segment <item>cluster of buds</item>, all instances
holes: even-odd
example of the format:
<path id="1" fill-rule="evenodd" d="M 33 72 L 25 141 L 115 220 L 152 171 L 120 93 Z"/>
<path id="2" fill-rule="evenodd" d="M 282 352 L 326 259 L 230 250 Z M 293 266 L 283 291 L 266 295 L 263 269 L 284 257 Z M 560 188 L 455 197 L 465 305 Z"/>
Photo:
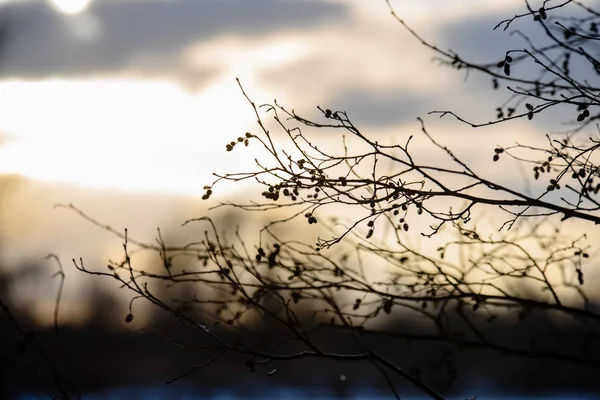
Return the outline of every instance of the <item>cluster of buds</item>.
<path id="1" fill-rule="evenodd" d="M 533 118 L 534 112 L 533 113 L 534 107 L 530 103 L 526 103 L 525 106 L 526 107 L 528 111 L 527 117 L 530 121 Z"/>
<path id="2" fill-rule="evenodd" d="M 576 121 L 581 122 L 586 118 L 590 116 L 590 113 L 588 109 L 587 110 L 587 105 L 583 104 L 581 104 L 578 106 L 578 110 L 583 112 L 581 112 L 578 116 Z"/>
<path id="3" fill-rule="evenodd" d="M 338 112 L 332 112 L 332 110 L 328 109 L 327 108 L 324 112 L 324 114 L 326 118 L 339 119 L 339 115 Z"/>
<path id="4" fill-rule="evenodd" d="M 308 219 L 307 220 L 309 224 L 316 224 L 318 222 L 315 216 L 311 213 L 307 213 L 303 216 Z"/>
<path id="5" fill-rule="evenodd" d="M 249 145 L 249 139 L 254 136 L 251 133 L 247 132 L 244 137 L 239 137 L 238 136 L 237 141 L 232 141 L 226 145 L 226 149 L 228 152 L 232 151 L 236 144 L 240 143 L 244 143 L 245 147 Z"/>
<path id="6" fill-rule="evenodd" d="M 408 231 L 409 230 L 409 226 L 407 222 L 406 222 L 404 218 L 400 218 L 399 223 L 400 223 L 399 228 L 401 227 L 404 231 Z"/>
<path id="7" fill-rule="evenodd" d="M 586 174 L 585 170 L 586 169 L 582 168 L 577 171 L 574 171 L 572 175 L 573 180 L 574 179 L 581 178 L 585 178 Z"/>
<path id="8" fill-rule="evenodd" d="M 548 191 L 552 191 L 560 189 L 560 185 L 556 179 L 550 179 L 549 184 L 547 188 Z"/>
<path id="9" fill-rule="evenodd" d="M 493 161 L 495 162 L 499 160 L 500 156 L 504 151 L 504 149 L 500 148 L 495 148 L 494 150 L 495 156 L 494 154 Z"/>
<path id="10" fill-rule="evenodd" d="M 212 190 L 210 186 L 204 186 L 203 189 L 205 190 L 205 194 L 202 196 L 202 200 L 206 200 L 209 199 L 212 194 Z"/>
<path id="11" fill-rule="evenodd" d="M 511 56 L 507 54 L 504 60 L 499 62 L 496 67 L 503 68 L 505 75 L 510 76 L 511 71 L 511 67 L 510 64 L 513 60 Z"/>
<path id="12" fill-rule="evenodd" d="M 262 196 L 266 198 L 271 200 L 276 201 L 279 199 L 279 189 L 273 186 L 269 186 L 268 190 L 261 193 Z"/>
<path id="13" fill-rule="evenodd" d="M 291 190 L 288 188 L 284 188 L 282 192 L 284 196 L 289 197 L 292 201 L 296 201 L 299 194 L 299 191 L 297 187 L 295 187 Z"/>
<path id="14" fill-rule="evenodd" d="M 547 13 L 544 7 L 540 7 L 538 11 L 538 14 L 535 14 L 533 20 L 534 18 L 534 21 L 546 20 L 547 18 Z"/>
<path id="15" fill-rule="evenodd" d="M 549 173 L 551 170 L 551 166 L 550 164 L 553 159 L 550 155 L 547 160 L 543 162 L 540 166 L 536 166 L 533 168 L 534 174 L 534 178 L 537 180 L 540 176 L 541 173 Z"/>
<path id="16" fill-rule="evenodd" d="M 496 108 L 497 114 L 497 118 L 499 119 L 507 117 L 509 118 L 515 113 L 516 109 L 512 107 L 508 107 L 506 110 L 507 114 L 505 116 L 504 111 L 505 110 L 501 107 L 497 107 L 499 108 Z"/>
<path id="17" fill-rule="evenodd" d="M 257 254 L 255 258 L 257 262 L 259 262 L 263 259 L 261 258 L 267 256 L 262 247 L 259 247 L 257 251 Z"/>

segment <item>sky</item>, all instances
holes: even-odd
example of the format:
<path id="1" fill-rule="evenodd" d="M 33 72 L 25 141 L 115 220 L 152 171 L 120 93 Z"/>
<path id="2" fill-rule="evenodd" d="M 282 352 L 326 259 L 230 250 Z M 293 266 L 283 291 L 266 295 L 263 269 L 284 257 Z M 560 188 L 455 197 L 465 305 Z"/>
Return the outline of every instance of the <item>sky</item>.
<path id="1" fill-rule="evenodd" d="M 126 226 L 137 239 L 153 242 L 157 226 L 174 231 L 184 220 L 201 215 L 218 201 L 243 192 L 244 185 L 221 185 L 212 203 L 199 201 L 214 172 L 240 172 L 253 167 L 254 151 L 227 153 L 224 146 L 239 136 L 257 129 L 254 113 L 235 82 L 237 77 L 252 100 L 259 104 L 275 101 L 308 116 L 317 116 L 317 106 L 347 111 L 357 126 L 382 142 L 394 143 L 420 131 L 416 116 L 423 116 L 431 132 L 473 165 L 485 169 L 486 178 L 514 181 L 501 168 L 488 169 L 494 146 L 543 137 L 544 125 L 516 121 L 510 130 L 500 127 L 477 131 L 451 120 L 426 115 L 430 110 L 452 110 L 479 122 L 494 119 L 495 109 L 506 97 L 491 90 L 491 81 L 440 66 L 423 46 L 394 20 L 383 0 L 0 0 L 0 24 L 6 36 L 0 49 L 0 243 L 3 259 L 13 264 L 39 260 L 51 252 L 66 260 L 82 257 L 103 263 L 120 255 L 120 239 L 89 225 L 75 214 L 52 206 L 71 202 L 104 223 L 122 231 Z M 522 0 L 391 0 L 396 12 L 427 40 L 477 61 L 495 61 L 502 58 L 506 49 L 516 45 L 514 35 L 492 29 L 497 22 L 523 9 Z M 86 290 L 78 284 L 69 286 L 64 295 L 75 298 Z M 320 139 L 323 144 L 339 146 L 341 138 L 326 134 Z M 32 286 L 36 290 L 18 290 L 33 296 L 46 290 L 50 300 L 54 289 Z M 40 307 L 41 316 L 53 303 Z M 427 157 L 429 149 L 416 149 Z"/>
<path id="2" fill-rule="evenodd" d="M 6 0 L 7 37 L 0 66 L 0 106 L 3 111 L 0 127 L 4 146 L 0 147 L 0 174 L 18 174 L 37 180 L 124 191 L 199 196 L 211 173 L 229 166 L 244 167 L 243 160 L 231 160 L 223 150 L 226 142 L 255 127 L 252 113 L 234 79 L 239 78 L 251 97 L 259 103 L 276 99 L 293 108 L 313 112 L 317 104 L 346 110 L 367 127 L 387 134 L 429 111 L 443 92 L 447 98 L 459 79 L 448 79 L 448 74 L 430 61 L 430 55 L 391 18 L 384 1 L 313 0 L 291 1 L 258 0 L 242 1 L 186 0 L 36 0 L 12 2 Z M 467 36 L 458 21 L 469 19 L 490 24 L 497 18 L 488 16 L 509 9 L 516 1 L 481 2 L 464 0 L 455 2 L 409 0 L 396 2 L 397 11 L 413 26 L 438 41 L 442 33 L 454 29 L 456 37 Z M 425 79 L 413 79 L 422 73 Z"/>
<path id="3" fill-rule="evenodd" d="M 494 147 L 543 140 L 549 125 L 541 120 L 518 122 L 476 131 L 456 121 L 426 115 L 431 110 L 452 110 L 478 123 L 492 120 L 506 95 L 491 90 L 491 80 L 444 67 L 390 15 L 385 0 L 0 0 L 0 67 L 0 260 L 7 269 L 43 262 L 48 269 L 43 282 L 23 278 L 13 288 L 40 322 L 50 325 L 57 286 L 48 285 L 56 266 L 43 259 L 47 253 L 57 254 L 67 268 L 67 281 L 61 305 L 63 322 L 83 322 L 95 312 L 81 300 L 91 286 L 69 263 L 82 256 L 91 268 L 104 268 L 108 259 L 121 259 L 123 240 L 84 221 L 79 215 L 54 205 L 72 203 L 120 232 L 126 227 L 135 239 L 153 243 L 158 226 L 169 239 L 189 238 L 194 232 L 180 228 L 182 221 L 205 214 L 217 201 L 244 194 L 245 185 L 221 185 L 211 202 L 202 202 L 203 187 L 213 181 L 213 173 L 246 171 L 254 165 L 255 150 L 226 152 L 225 145 L 246 132 L 257 131 L 256 119 L 235 78 L 257 105 L 274 101 L 307 116 L 318 116 L 317 107 L 345 110 L 359 128 L 382 143 L 395 143 L 419 132 L 418 115 L 424 118 L 430 133 L 490 180 L 522 182 L 520 173 L 509 175 L 504 168 L 490 168 Z M 523 0 L 390 0 L 398 15 L 426 39 L 444 49 L 452 49 L 473 61 L 496 62 L 503 58 L 507 49 L 523 47 L 516 36 L 491 28 L 523 9 Z M 327 133 L 318 140 L 325 145 L 340 146 L 340 137 Z M 122 309 L 108 310 L 115 323 L 122 324 L 127 298 Z M 429 147 L 415 148 L 420 157 L 429 157 Z M 600 282 L 590 273 L 586 280 Z"/>

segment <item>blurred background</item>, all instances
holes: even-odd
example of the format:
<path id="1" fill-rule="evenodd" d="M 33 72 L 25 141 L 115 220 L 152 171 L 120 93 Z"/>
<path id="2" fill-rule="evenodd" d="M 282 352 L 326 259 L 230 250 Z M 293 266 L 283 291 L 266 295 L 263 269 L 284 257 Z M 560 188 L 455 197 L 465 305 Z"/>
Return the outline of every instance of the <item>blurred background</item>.
<path id="1" fill-rule="evenodd" d="M 62 261 L 66 276 L 59 320 L 73 330 L 66 333 L 80 354 L 112 339 L 119 358 L 89 354 L 83 378 L 77 375 L 82 391 L 103 397 L 112 386 L 157 382 L 177 357 L 157 354 L 144 361 L 139 361 L 154 338 L 132 339 L 123 323 L 129 298 L 120 297 L 114 283 L 93 279 L 73 269 L 70 259 L 82 257 L 90 268 L 120 257 L 122 240 L 86 221 L 74 212 L 54 205 L 72 203 L 97 220 L 142 241 L 154 242 L 157 226 L 169 237 L 186 238 L 179 225 L 185 220 L 204 215 L 221 200 L 239 198 L 247 187 L 243 185 L 222 185 L 208 202 L 200 200 L 204 185 L 213 182 L 212 172 L 240 172 L 253 166 L 253 153 L 227 153 L 224 145 L 246 132 L 256 130 L 255 117 L 235 80 L 239 78 L 248 95 L 258 104 L 276 101 L 307 116 L 317 115 L 316 106 L 347 111 L 358 127 L 388 143 L 418 132 L 417 116 L 426 117 L 427 111 L 451 109 L 479 122 L 492 120 L 505 95 L 492 91 L 489 79 L 465 75 L 434 62 L 432 55 L 392 18 L 383 0 L 0 0 L 0 289 L 15 310 L 33 326 L 51 327 L 57 286 L 55 260 L 43 258 L 51 252 Z M 524 9 L 522 0 L 392 0 L 398 14 L 426 39 L 444 49 L 451 48 L 470 60 L 494 62 L 503 58 L 505 49 L 524 46 L 513 35 L 492 29 L 499 21 Z M 453 148 L 476 168 L 488 168 L 493 147 L 541 138 L 552 121 L 514 122 L 510 131 L 503 127 L 483 131 L 469 129 L 455 121 L 427 117 L 430 132 L 447 143 L 471 143 Z M 25 372 L 13 364 L 12 349 L 4 349 L 4 385 L 12 384 Z M 137 358 L 136 370 L 112 370 L 133 347 Z M 486 177 L 523 183 L 522 176 L 506 176 L 497 170 L 485 170 Z M 240 224 L 242 215 L 211 214 Z M 324 137 L 323 142 L 339 143 L 339 138 Z M 133 394 L 115 391 L 115 396 L 128 397 Z M 228 377 L 214 378 L 226 385 Z"/>

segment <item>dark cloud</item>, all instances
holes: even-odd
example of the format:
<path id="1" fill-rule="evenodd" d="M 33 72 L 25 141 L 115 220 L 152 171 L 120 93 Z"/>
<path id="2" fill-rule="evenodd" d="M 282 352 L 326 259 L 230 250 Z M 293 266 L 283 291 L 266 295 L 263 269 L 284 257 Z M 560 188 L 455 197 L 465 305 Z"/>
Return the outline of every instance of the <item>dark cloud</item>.
<path id="1" fill-rule="evenodd" d="M 337 110 L 345 111 L 356 126 L 372 126 L 376 127 L 389 126 L 410 121 L 414 121 L 416 117 L 421 116 L 430 110 L 431 100 L 427 95 L 401 88 L 383 89 L 375 89 L 371 87 L 353 87 L 339 93 L 333 98 L 326 102 L 326 107 Z"/>
<path id="2" fill-rule="evenodd" d="M 554 44 L 553 40 L 549 38 L 541 25 L 528 16 L 514 20 L 506 30 L 502 29 L 507 25 L 503 24 L 496 29 L 493 28 L 504 20 L 511 18 L 515 15 L 527 12 L 524 2 L 517 2 L 514 8 L 497 13 L 491 13 L 470 16 L 465 18 L 447 21 L 436 26 L 438 36 L 435 44 L 442 49 L 451 49 L 467 59 L 477 62 L 492 62 L 502 60 L 506 51 L 511 50 L 521 50 L 530 46 L 524 36 L 528 38 L 537 48 L 541 48 L 545 45 Z M 571 16 L 585 17 L 585 13 L 582 8 L 577 7 L 565 8 L 565 13 Z M 563 38 L 563 30 L 552 22 L 546 22 L 547 27 L 559 38 Z"/>
<path id="3" fill-rule="evenodd" d="M 522 8 L 500 14 L 474 16 L 470 18 L 440 24 L 437 37 L 433 43 L 442 49 L 451 49 L 463 59 L 475 63 L 495 63 L 503 59 L 508 50 L 532 49 L 525 37 L 538 49 L 555 43 L 538 23 L 534 23 L 530 17 L 515 20 L 506 31 L 501 28 L 492 29 L 501 21 L 523 11 Z M 457 86 L 456 93 L 460 93 L 461 101 L 448 109 L 459 112 L 462 116 L 475 123 L 487 122 L 495 119 L 495 109 L 503 104 L 513 94 L 507 90 L 506 86 L 519 87 L 519 83 L 500 81 L 500 91 L 491 91 L 491 77 L 475 71 L 470 73 L 465 85 Z M 532 125 L 545 130 L 565 131 L 573 127 L 577 113 L 573 106 L 559 106 L 552 107 L 552 112 L 546 112 L 533 119 Z M 522 79 L 537 80 L 543 68 L 530 59 L 513 65 L 511 76 Z M 588 61 L 580 57 L 572 57 L 570 66 L 571 71 L 583 81 L 593 81 L 597 76 Z M 564 33 L 558 28 L 551 25 L 549 27 L 558 38 L 562 38 Z M 557 57 L 562 49 L 547 53 L 552 58 Z M 452 104 L 452 98 L 445 98 L 445 104 Z M 521 104 L 518 112 L 525 112 L 524 104 Z M 459 72 L 456 82 L 460 83 L 458 76 L 465 76 Z M 502 73 L 500 68 L 492 67 L 498 72 Z M 536 99 L 531 99 L 531 104 L 536 104 Z M 504 108 L 514 106 L 514 101 Z M 512 53 L 514 57 L 523 53 Z M 560 125 L 567 121 L 570 125 Z"/>
<path id="4" fill-rule="evenodd" d="M 471 18 L 447 22 L 446 24 L 440 24 L 438 31 L 438 37 L 436 43 L 441 49 L 451 49 L 463 57 L 478 62 L 490 62 L 503 59 L 506 50 L 523 48 L 524 44 L 523 40 L 514 35 L 510 35 L 510 31 L 504 31 L 500 29 L 493 29 L 496 24 L 503 18 L 497 15 L 486 15 L 484 16 L 475 16 Z"/>
<path id="5" fill-rule="evenodd" d="M 89 40 L 77 38 L 73 33 L 74 24 L 80 22 L 85 28 L 84 16 L 70 17 L 58 14 L 44 2 L 26 2 L 9 4 L 3 13 L 10 18 L 11 35 L 0 70 L 0 75 L 5 77 L 42 78 L 53 76 L 70 76 L 117 73 L 126 70 L 141 74 L 161 75 L 165 74 L 185 79 L 200 80 L 216 71 L 190 71 L 180 65 L 180 56 L 186 47 L 200 41 L 207 41 L 221 35 L 262 36 L 293 29 L 306 29 L 343 20 L 349 16 L 348 9 L 342 5 L 329 3 L 322 0 L 292 1 L 256 0 L 238 1 L 181 0 L 175 1 L 95 1 L 87 12 L 89 19 L 94 19 L 101 30 L 101 35 Z"/>

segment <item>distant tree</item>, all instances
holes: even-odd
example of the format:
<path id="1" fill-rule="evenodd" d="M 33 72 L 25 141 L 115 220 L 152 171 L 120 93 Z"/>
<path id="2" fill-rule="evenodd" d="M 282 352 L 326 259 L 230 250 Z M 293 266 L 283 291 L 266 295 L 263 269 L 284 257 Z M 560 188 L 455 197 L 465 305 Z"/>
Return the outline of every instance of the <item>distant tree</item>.
<path id="1" fill-rule="evenodd" d="M 420 36 L 388 6 L 399 24 L 436 55 L 438 61 L 455 69 L 488 76 L 493 89 L 506 91 L 507 99 L 490 122 L 477 122 L 451 111 L 433 111 L 429 114 L 455 118 L 471 128 L 502 124 L 509 130 L 514 119 L 534 120 L 566 113 L 571 128 L 559 134 L 548 134 L 543 143 L 497 146 L 489 155 L 490 167 L 507 169 L 525 166 L 533 182 L 528 189 L 517 178 L 494 180 L 474 168 L 427 128 L 420 118 L 421 129 L 389 146 L 359 129 L 345 111 L 319 107 L 320 116 L 308 119 L 278 103 L 258 107 L 239 84 L 259 122 L 255 132 L 244 134 L 227 144 L 225 150 L 256 155 L 256 170 L 216 175 L 215 181 L 205 187 L 204 199 L 209 200 L 222 182 L 254 181 L 262 200 L 220 205 L 248 211 L 274 211 L 277 217 L 261 230 L 256 245 L 237 232 L 225 233 L 208 216 L 185 222 L 200 224 L 206 229 L 201 239 L 182 246 L 167 246 L 160 235 L 156 245 L 133 242 L 124 234 L 124 260 L 109 265 L 109 271 L 89 270 L 83 260 L 75 260 L 76 267 L 87 273 L 112 277 L 138 297 L 148 300 L 207 337 L 206 359 L 182 375 L 208 367 L 226 353 L 236 353 L 252 372 L 269 374 L 299 359 L 328 359 L 350 364 L 368 362 L 379 372 L 397 398 L 407 382 L 437 400 L 461 374 L 461 361 L 484 350 L 517 357 L 524 362 L 543 360 L 596 374 L 600 373 L 600 314 L 597 297 L 590 296 L 586 276 L 593 274 L 588 237 L 594 239 L 600 219 L 600 173 L 597 150 L 600 146 L 598 121 L 600 60 L 598 53 L 600 12 L 579 1 L 545 1 L 534 8 L 527 0 L 523 12 L 500 22 L 494 29 L 508 31 L 530 23 L 546 38 L 538 43 L 519 30 L 511 31 L 522 38 L 524 48 L 508 50 L 490 63 L 474 63 L 454 52 L 442 50 Z M 133 250 L 139 247 L 159 253 L 165 269 L 151 272 L 135 262 Z M 320 230 L 313 244 L 298 240 L 296 219 Z M 263 332 L 260 340 L 244 339 L 244 332 Z M 423 356 L 407 354 L 412 345 L 424 352 Z M 135 314 L 134 300 L 125 321 L 131 322 Z M 481 362 L 476 368 L 482 373 L 493 367 Z M 338 148 L 333 148 L 324 138 L 337 138 Z M 427 157 L 420 156 L 425 145 Z"/>
<path id="2" fill-rule="evenodd" d="M 56 261 L 58 268 L 52 277 L 58 280 L 57 294 L 53 319 L 53 341 L 50 345 L 39 340 L 24 322 L 16 307 L 12 307 L 13 303 L 10 294 L 10 285 L 6 282 L 11 280 L 6 277 L 11 275 L 4 272 L 0 274 L 0 330 L 10 331 L 0 336 L 4 339 L 14 332 L 19 339 L 15 349 L 11 349 L 8 343 L 3 342 L 2 351 L 2 358 L 10 359 L 11 351 L 22 356 L 27 348 L 31 349 L 31 357 L 23 356 L 23 363 L 28 369 L 35 370 L 39 381 L 49 397 L 59 399 L 68 398 L 68 391 L 63 380 L 58 371 L 56 352 L 58 347 L 56 341 L 59 334 L 58 316 L 64 281 L 64 273 L 60 261 L 56 255 L 50 254 L 45 258 Z M 0 72 L 3 66 L 2 62 L 10 53 L 8 49 L 11 39 L 18 33 L 10 12 L 4 7 L 0 6 Z M 0 397 L 11 396 L 10 388 L 4 387 L 8 383 L 3 380 L 16 372 L 13 370 L 0 373 Z M 20 270 L 26 274 L 29 272 L 29 266 L 21 266 Z M 14 366 L 15 370 L 23 370 L 22 366 Z M 0 191 L 0 195 L 5 196 L 4 188 Z M 5 269 L 6 265 L 0 265 L 0 270 Z M 3 138 L 0 133 L 0 147 Z"/>

